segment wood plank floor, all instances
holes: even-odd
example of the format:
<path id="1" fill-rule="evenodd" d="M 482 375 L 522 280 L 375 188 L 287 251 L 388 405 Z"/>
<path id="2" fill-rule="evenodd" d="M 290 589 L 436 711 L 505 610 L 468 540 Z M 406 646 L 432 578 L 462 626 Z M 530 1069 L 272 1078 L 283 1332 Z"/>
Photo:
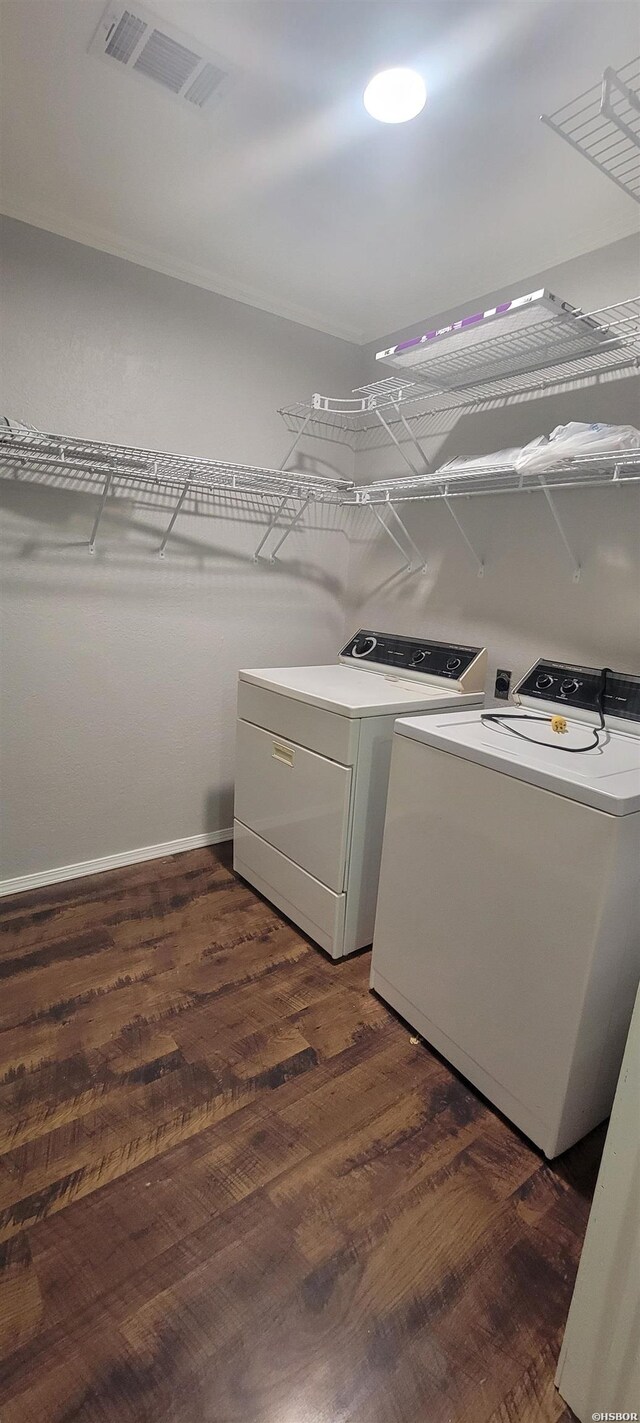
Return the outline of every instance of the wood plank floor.
<path id="1" fill-rule="evenodd" d="M 551 1166 L 368 991 L 369 954 L 334 965 L 231 872 L 228 847 L 176 856 L 5 900 L 0 965 L 0 1417 L 4 1423 L 413 1423 L 564 1423 L 571 1417 L 553 1388 L 553 1376 L 602 1145 L 602 1130 Z"/>

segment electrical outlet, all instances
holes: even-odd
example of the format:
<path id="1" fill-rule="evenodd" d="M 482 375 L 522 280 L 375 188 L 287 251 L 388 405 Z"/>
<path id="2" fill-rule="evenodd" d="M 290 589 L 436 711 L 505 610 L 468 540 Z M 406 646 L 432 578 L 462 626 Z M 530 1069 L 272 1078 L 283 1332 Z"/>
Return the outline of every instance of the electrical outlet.
<path id="1" fill-rule="evenodd" d="M 494 694 L 497 699 L 508 700 L 512 673 L 510 670 L 501 669 L 497 669 L 496 674 L 494 690 Z"/>

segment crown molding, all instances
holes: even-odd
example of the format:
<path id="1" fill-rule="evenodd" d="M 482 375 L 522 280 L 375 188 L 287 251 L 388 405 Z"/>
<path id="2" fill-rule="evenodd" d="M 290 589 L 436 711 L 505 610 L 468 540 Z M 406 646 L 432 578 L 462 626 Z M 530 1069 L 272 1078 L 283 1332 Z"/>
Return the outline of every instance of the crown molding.
<path id="1" fill-rule="evenodd" d="M 363 344 L 363 333 L 352 327 L 327 321 L 320 313 L 297 304 L 277 300 L 256 288 L 230 281 L 219 273 L 123 238 L 103 228 L 95 227 L 45 208 L 37 208 L 0 196 L 0 214 L 105 253 L 232 300 L 358 346 Z"/>
<path id="2" fill-rule="evenodd" d="M 425 311 L 425 322 L 434 311 L 434 295 L 432 287 L 422 295 L 416 290 L 405 319 L 399 319 L 395 310 L 392 325 L 385 325 L 380 321 L 366 331 L 328 321 L 320 313 L 297 304 L 274 300 L 258 289 L 230 281 L 218 273 L 122 238 L 106 230 L 77 221 L 50 210 L 16 202 L 0 195 L 0 214 L 199 288 L 344 341 L 358 347 L 385 343 L 387 336 L 396 335 L 416 324 L 416 311 Z M 535 268 L 538 273 L 574 260 L 625 238 L 639 235 L 631 216 L 625 220 L 605 221 L 590 231 L 589 246 L 570 251 L 553 248 Z M 437 310 L 442 311 L 479 299 L 478 291 L 494 290 L 486 279 L 474 278 L 468 267 L 466 273 L 471 279 L 468 289 L 458 285 L 450 292 L 438 293 Z M 523 262 L 519 260 L 517 269 L 502 271 L 501 286 L 505 287 L 527 278 L 522 275 Z"/>

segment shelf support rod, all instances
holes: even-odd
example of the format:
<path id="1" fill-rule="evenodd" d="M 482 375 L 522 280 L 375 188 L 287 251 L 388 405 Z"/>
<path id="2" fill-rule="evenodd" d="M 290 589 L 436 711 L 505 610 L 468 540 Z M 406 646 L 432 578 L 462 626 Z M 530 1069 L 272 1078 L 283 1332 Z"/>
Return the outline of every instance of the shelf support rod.
<path id="1" fill-rule="evenodd" d="M 464 529 L 461 522 L 454 509 L 444 487 L 442 493 L 443 500 L 463 539 L 478 566 L 478 577 L 482 577 L 484 573 L 484 562 L 479 556 Z M 408 434 L 425 465 L 425 474 L 430 472 L 430 463 L 417 437 L 408 425 L 404 416 L 397 405 L 394 406 Z M 428 566 L 424 562 L 424 569 Z"/>
<path id="2" fill-rule="evenodd" d="M 379 421 L 385 430 L 387 434 L 398 450 L 405 462 L 411 470 L 414 475 L 419 476 L 422 472 L 416 466 L 387 422 L 382 415 L 378 408 L 375 412 Z"/>
<path id="3" fill-rule="evenodd" d="M 427 457 L 417 437 L 410 427 L 403 413 L 398 405 L 394 403 L 393 407 L 396 411 L 410 439 L 417 450 L 420 457 L 424 462 L 425 466 L 425 473 L 431 472 L 431 462 Z"/>
<path id="4" fill-rule="evenodd" d="M 186 482 L 181 491 L 176 505 L 164 535 L 158 551 L 160 557 L 164 557 L 164 554 L 167 542 L 174 526 L 183 504 L 188 491 L 189 486 Z"/>
<path id="5" fill-rule="evenodd" d="M 409 547 L 415 554 L 422 572 L 427 572 L 427 564 L 422 553 L 410 535 L 404 523 L 393 504 L 389 499 L 388 506 L 390 513 L 394 518 L 402 531 Z"/>
<path id="6" fill-rule="evenodd" d="M 98 531 L 109 492 L 112 479 L 112 471 L 106 475 L 102 494 L 89 542 L 89 551 L 92 555 L 95 550 L 95 544 Z"/>
<path id="7" fill-rule="evenodd" d="M 369 506 L 382 528 L 400 552 L 404 560 L 403 568 L 408 569 L 412 568 L 411 560 L 407 558 L 406 552 L 399 540 L 389 527 L 375 505 L 372 502 Z"/>
<path id="8" fill-rule="evenodd" d="M 443 487 L 442 495 L 443 501 L 448 511 L 455 523 L 465 543 L 477 565 L 479 579 L 484 576 L 485 566 L 468 536 L 452 504 L 452 501 Z"/>
<path id="9" fill-rule="evenodd" d="M 281 501 L 276 511 L 273 515 L 253 555 L 253 561 L 257 562 L 261 551 L 269 536 L 275 526 L 289 499 L 288 493 Z"/>
<path id="10" fill-rule="evenodd" d="M 280 469 L 284 471 L 305 431 L 307 425 L 311 417 L 312 411 L 309 410 L 293 442 L 283 460 L 281 464 Z"/>
<path id="11" fill-rule="evenodd" d="M 276 556 L 279 550 L 288 536 L 304 514 L 312 496 L 309 494 L 306 498 L 298 511 L 286 527 L 271 554 L 270 561 L 272 563 L 276 562 Z"/>
<path id="12" fill-rule="evenodd" d="M 573 580 L 575 583 L 579 582 L 581 573 L 581 567 L 575 556 L 567 537 L 551 493 L 543 476 L 539 475 L 539 481 L 544 493 L 553 518 L 561 538 L 566 551 L 573 567 Z"/>

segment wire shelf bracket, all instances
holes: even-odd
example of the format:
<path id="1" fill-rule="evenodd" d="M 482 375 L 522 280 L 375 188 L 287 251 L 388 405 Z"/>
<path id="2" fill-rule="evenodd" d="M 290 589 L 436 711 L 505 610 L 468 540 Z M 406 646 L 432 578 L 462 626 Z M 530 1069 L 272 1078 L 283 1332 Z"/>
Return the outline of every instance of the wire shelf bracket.
<path id="1" fill-rule="evenodd" d="M 110 471 L 105 478 L 102 494 L 88 545 L 88 550 L 90 554 L 94 554 L 97 535 L 109 493 L 113 477 Z M 62 457 L 64 457 L 64 451 L 61 451 Z"/>
<path id="2" fill-rule="evenodd" d="M 272 550 L 269 561 L 272 565 L 277 562 L 277 554 L 287 538 L 294 528 L 302 518 L 308 506 L 312 495 L 308 495 L 304 502 L 292 518 L 281 534 L 281 536 L 275 546 Z"/>
<path id="3" fill-rule="evenodd" d="M 573 583 L 579 583 L 581 575 L 581 566 L 574 553 L 568 539 L 554 500 L 546 481 L 543 476 L 539 475 L 539 481 L 560 536 L 573 568 Z"/>
<path id="4" fill-rule="evenodd" d="M 477 574 L 478 578 L 484 577 L 485 567 L 484 561 L 477 552 L 453 506 L 445 487 L 442 496 L 445 506 L 456 525 L 464 542 L 471 554 L 477 566 Z"/>
<path id="5" fill-rule="evenodd" d="M 287 494 L 270 520 L 266 529 L 256 548 L 253 557 L 253 563 L 259 563 L 261 552 L 275 528 L 289 501 L 289 497 Z M 277 553 L 293 528 L 298 523 L 305 511 L 310 501 L 310 494 L 306 499 L 303 506 L 289 523 L 268 559 L 269 563 L 274 564 L 277 560 Z M 283 473 L 305 432 L 311 418 L 311 408 L 302 423 L 280 466 L 280 469 Z"/>
<path id="6" fill-rule="evenodd" d="M 176 505 L 158 550 L 159 557 L 164 558 L 167 543 L 181 510 L 187 494 L 189 485 L 185 484 L 179 495 Z"/>
<path id="7" fill-rule="evenodd" d="M 397 536 L 393 532 L 375 504 L 371 504 L 371 510 L 383 530 L 394 545 L 399 551 L 404 561 L 402 571 L 413 571 L 413 560 Z M 395 517 L 410 547 L 421 562 L 422 571 L 426 571 L 426 566 L 422 560 L 422 556 L 416 545 L 409 535 L 402 520 L 389 501 L 385 506 Z"/>

